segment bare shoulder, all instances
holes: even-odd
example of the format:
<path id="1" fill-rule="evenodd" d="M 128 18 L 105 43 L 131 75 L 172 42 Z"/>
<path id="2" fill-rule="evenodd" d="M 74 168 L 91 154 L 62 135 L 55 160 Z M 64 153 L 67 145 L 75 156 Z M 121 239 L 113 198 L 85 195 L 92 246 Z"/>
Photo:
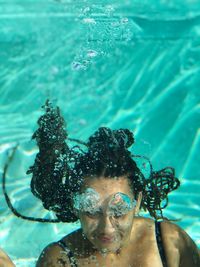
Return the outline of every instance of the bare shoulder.
<path id="1" fill-rule="evenodd" d="M 137 217 L 135 217 L 134 220 L 136 222 L 134 222 L 136 225 L 144 227 L 146 225 L 153 225 L 155 222 L 156 221 L 151 218 L 144 217 L 140 216 Z"/>
<path id="2" fill-rule="evenodd" d="M 62 266 L 65 267 L 69 267 L 70 265 L 69 259 L 68 258 L 66 254 L 63 250 L 58 244 L 59 243 L 56 242 L 49 244 L 42 252 L 36 264 L 36 267 L 58 267 Z"/>
<path id="3" fill-rule="evenodd" d="M 149 230 L 150 228 L 150 230 L 154 228 L 155 220 L 154 220 L 151 218 L 142 217 L 138 216 L 140 217 L 135 217 L 134 227 L 138 227 L 138 229 Z"/>
<path id="4" fill-rule="evenodd" d="M 165 249 L 169 256 L 175 252 L 177 253 L 180 258 L 179 263 L 180 261 L 180 267 L 188 267 L 192 266 L 195 267 L 199 267 L 200 265 L 200 258 L 199 251 L 195 243 L 189 235 L 180 227 L 174 223 L 164 220 L 161 224 L 162 237 Z"/>
<path id="5" fill-rule="evenodd" d="M 161 222 L 162 236 L 167 240 L 171 240 L 182 250 L 184 250 L 185 247 L 191 247 L 196 250 L 198 251 L 197 247 L 195 243 L 192 239 L 181 227 L 174 223 L 165 220 Z"/>
<path id="6" fill-rule="evenodd" d="M 12 267 L 16 266 L 14 264 L 5 252 L 1 249 L 0 250 L 0 266 L 4 267 L 2 266 L 8 267 Z"/>

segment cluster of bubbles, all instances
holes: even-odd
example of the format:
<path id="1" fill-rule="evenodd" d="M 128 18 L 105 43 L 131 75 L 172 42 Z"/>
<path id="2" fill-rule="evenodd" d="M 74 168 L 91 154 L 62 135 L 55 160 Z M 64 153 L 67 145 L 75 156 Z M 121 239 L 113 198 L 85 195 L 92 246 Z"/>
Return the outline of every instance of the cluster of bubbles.
<path id="1" fill-rule="evenodd" d="M 71 66 L 73 70 L 77 71 L 81 70 L 85 70 L 92 64 L 102 59 L 102 57 L 110 56 L 113 52 L 117 46 L 118 42 L 128 42 L 132 39 L 133 35 L 133 24 L 128 17 L 119 16 L 115 14 L 116 10 L 114 5 L 92 4 L 81 8 L 79 11 L 78 20 L 82 25 L 85 32 L 85 34 L 83 42 L 80 46 L 79 50 L 76 54 Z"/>

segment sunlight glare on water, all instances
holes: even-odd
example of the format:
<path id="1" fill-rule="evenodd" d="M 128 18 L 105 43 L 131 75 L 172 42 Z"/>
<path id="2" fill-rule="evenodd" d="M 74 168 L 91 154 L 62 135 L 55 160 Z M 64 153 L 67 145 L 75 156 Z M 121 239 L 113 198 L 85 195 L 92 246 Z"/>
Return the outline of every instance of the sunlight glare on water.
<path id="1" fill-rule="evenodd" d="M 168 166 L 173 166 L 176 170 L 176 175 L 181 179 L 181 187 L 169 196 L 169 205 L 164 213 L 169 218 L 182 220 L 177 222 L 194 240 L 200 246 L 199 196 L 200 184 L 199 180 L 200 172 L 199 166 L 200 158 L 199 106 L 200 98 L 199 83 L 200 35 L 199 18 L 200 10 L 199 1 L 192 0 L 148 1 L 130 0 L 122 1 L 73 1 L 69 0 L 41 1 L 9 0 L 0 4 L 0 55 L 1 59 L 0 70 L 0 169 L 1 175 L 10 149 L 18 145 L 16 155 L 8 170 L 7 181 L 7 190 L 13 204 L 23 215 L 47 218 L 55 218 L 54 214 L 44 209 L 41 202 L 32 195 L 30 189 L 31 176 L 25 174 L 33 162 L 38 149 L 31 139 L 33 133 L 37 128 L 37 121 L 43 112 L 41 108 L 47 98 L 60 107 L 65 120 L 69 137 L 77 138 L 85 141 L 98 127 L 105 126 L 115 129 L 128 128 L 134 132 L 135 142 L 131 152 L 149 157 L 156 170 Z M 57 240 L 73 230 L 78 228 L 80 224 L 46 224 L 30 222 L 15 217 L 8 208 L 2 193 L 0 194 L 1 228 L 0 236 L 1 244 L 18 266 L 34 266 L 36 259 L 47 244 Z M 149 172 L 149 166 L 144 162 L 138 162 L 146 176 Z M 14 244 L 21 239 L 19 247 Z"/>

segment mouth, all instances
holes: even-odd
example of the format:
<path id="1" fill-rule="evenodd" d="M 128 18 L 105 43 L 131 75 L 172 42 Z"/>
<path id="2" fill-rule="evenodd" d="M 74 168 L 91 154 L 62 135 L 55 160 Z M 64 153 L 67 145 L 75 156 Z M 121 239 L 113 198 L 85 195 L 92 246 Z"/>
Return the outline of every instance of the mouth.
<path id="1" fill-rule="evenodd" d="M 114 241 L 114 237 L 112 236 L 107 236 L 103 235 L 105 236 L 99 236 L 98 239 L 103 243 L 112 243 Z"/>

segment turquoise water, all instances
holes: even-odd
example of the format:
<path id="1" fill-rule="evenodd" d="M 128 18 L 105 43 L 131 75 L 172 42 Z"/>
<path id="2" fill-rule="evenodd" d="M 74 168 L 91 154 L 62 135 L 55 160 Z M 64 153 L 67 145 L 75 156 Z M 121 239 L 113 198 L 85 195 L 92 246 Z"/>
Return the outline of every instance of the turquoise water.
<path id="1" fill-rule="evenodd" d="M 49 97 L 55 105 L 59 105 L 66 120 L 69 136 L 84 140 L 100 126 L 107 126 L 114 129 L 127 127 L 135 133 L 136 143 L 132 153 L 146 155 L 151 159 L 155 170 L 167 166 L 173 166 L 182 183 L 181 187 L 170 195 L 170 203 L 164 214 L 172 219 L 181 219 L 177 224 L 184 228 L 200 248 L 200 183 L 199 179 L 200 175 L 200 133 L 199 129 L 200 113 L 200 93 L 199 89 L 200 75 L 200 6 L 199 1 L 143 1 L 143 5 L 138 1 L 115 1 L 69 1 L 64 0 L 40 1 L 11 0 L 0 4 L 0 111 L 0 174 L 1 176 L 8 150 L 18 143 L 17 153 L 8 171 L 7 186 L 13 204 L 23 215 L 41 217 L 54 217 L 43 208 L 39 200 L 33 197 L 29 189 L 30 177 L 26 175 L 26 171 L 33 163 L 37 148 L 31 137 L 33 132 L 37 127 L 37 120 L 42 113 L 41 107 Z M 33 266 L 42 249 L 50 242 L 57 240 L 65 234 L 77 228 L 79 224 L 44 224 L 25 221 L 15 217 L 8 209 L 1 191 L 0 202 L 0 218 L 1 226 L 0 235 L 1 247 L 5 249 L 18 266 Z"/>

